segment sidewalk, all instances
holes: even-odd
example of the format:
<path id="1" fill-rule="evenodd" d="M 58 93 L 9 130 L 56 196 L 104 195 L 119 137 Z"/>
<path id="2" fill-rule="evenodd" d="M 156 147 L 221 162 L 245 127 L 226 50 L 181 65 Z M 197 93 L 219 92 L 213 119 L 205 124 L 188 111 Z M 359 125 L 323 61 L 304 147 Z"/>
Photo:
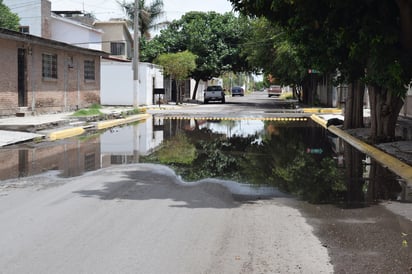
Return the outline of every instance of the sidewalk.
<path id="1" fill-rule="evenodd" d="M 121 116 L 124 112 L 132 110 L 132 107 L 118 108 L 109 107 L 101 109 L 101 112 L 107 115 L 107 117 L 117 117 L 119 118 L 109 120 L 90 122 L 78 117 L 72 116 L 73 112 L 50 114 L 33 116 L 0 118 L 0 148 L 4 146 L 14 144 L 40 139 L 54 140 L 67 138 L 79 135 L 90 129 L 102 129 L 136 121 L 143 119 L 147 119 L 150 115 L 146 114 L 142 114 L 132 115 L 125 118 Z"/>

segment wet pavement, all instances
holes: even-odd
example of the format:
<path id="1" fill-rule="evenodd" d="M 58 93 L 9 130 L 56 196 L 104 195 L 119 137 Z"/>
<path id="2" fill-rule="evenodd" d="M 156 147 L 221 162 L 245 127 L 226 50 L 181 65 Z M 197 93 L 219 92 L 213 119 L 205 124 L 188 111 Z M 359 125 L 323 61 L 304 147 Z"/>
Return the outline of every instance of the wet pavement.
<path id="1" fill-rule="evenodd" d="M 361 205 L 349 207 L 340 206 L 335 204 L 315 204 L 303 202 L 292 205 L 299 208 L 309 224 L 315 228 L 315 234 L 321 239 L 323 246 L 327 248 L 336 273 L 411 273 L 412 261 L 411 252 L 408 244 L 412 243 L 412 229 L 410 212 L 412 212 L 411 204 L 387 201 L 379 204 Z M 410 141 L 393 144 L 390 146 L 401 148 L 409 158 Z M 47 129 L 55 132 L 79 126 L 66 124 L 61 127 Z M 78 175 L 73 173 L 73 167 L 69 167 L 66 175 Z M 85 158 L 89 160 L 91 155 L 91 151 L 84 151 Z M 363 132 L 355 131 L 353 135 L 363 138 Z M 94 146 L 92 141 L 85 146 L 89 149 Z M 85 148 L 75 147 L 73 151 L 77 152 Z M 41 117 L 36 118 L 43 122 Z M 74 122 L 68 117 L 69 122 Z M 35 154 L 40 155 L 39 150 Z M 277 129 L 273 128 L 275 134 Z M 108 144 L 113 144 L 108 140 Z"/>

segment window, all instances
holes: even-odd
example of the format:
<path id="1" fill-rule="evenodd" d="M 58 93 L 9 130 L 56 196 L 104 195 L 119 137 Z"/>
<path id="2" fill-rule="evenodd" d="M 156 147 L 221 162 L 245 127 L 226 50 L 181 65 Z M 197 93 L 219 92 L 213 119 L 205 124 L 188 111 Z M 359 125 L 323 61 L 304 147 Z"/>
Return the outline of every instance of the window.
<path id="1" fill-rule="evenodd" d="M 87 80 L 95 80 L 95 64 L 94 60 L 85 60 L 84 63 L 84 79 Z"/>
<path id="2" fill-rule="evenodd" d="M 30 33 L 29 28 L 29 26 L 19 26 L 19 32 L 23 33 L 28 34 Z"/>
<path id="3" fill-rule="evenodd" d="M 114 55 L 125 55 L 125 45 L 124 43 L 116 42 L 111 42 L 111 54 Z"/>
<path id="4" fill-rule="evenodd" d="M 57 79 L 57 54 L 42 54 L 42 77 L 45 78 L 50 78 Z"/>

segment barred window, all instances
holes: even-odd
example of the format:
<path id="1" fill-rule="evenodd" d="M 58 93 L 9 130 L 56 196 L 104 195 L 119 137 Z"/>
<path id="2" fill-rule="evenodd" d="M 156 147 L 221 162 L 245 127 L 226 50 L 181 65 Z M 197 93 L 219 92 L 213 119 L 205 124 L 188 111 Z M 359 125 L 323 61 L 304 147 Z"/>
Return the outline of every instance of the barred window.
<path id="1" fill-rule="evenodd" d="M 57 79 L 57 54 L 42 54 L 42 77 L 45 78 L 50 78 Z"/>
<path id="2" fill-rule="evenodd" d="M 125 43 L 115 42 L 111 42 L 111 54 L 114 55 L 125 55 Z"/>
<path id="3" fill-rule="evenodd" d="M 95 64 L 94 60 L 85 60 L 84 63 L 84 79 L 87 80 L 95 80 Z"/>

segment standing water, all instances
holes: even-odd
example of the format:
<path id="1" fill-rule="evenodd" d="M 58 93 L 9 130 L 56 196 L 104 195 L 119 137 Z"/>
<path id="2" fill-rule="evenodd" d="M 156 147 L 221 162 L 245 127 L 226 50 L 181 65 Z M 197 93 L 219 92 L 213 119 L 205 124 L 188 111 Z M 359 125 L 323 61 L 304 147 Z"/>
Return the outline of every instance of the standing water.
<path id="1" fill-rule="evenodd" d="M 0 180 L 25 177 L 39 174 L 49 171 L 57 171 L 61 177 L 74 177 L 84 173 L 113 165 L 137 163 L 155 163 L 170 166 L 186 183 L 211 178 L 259 186 L 270 186 L 314 203 L 339 203 L 347 205 L 355 205 L 373 203 L 380 199 L 388 199 L 409 200 L 408 188 L 399 183 L 396 176 L 388 172 L 377 178 L 371 175 L 383 168 L 363 155 L 309 120 L 304 119 L 256 120 L 207 120 L 151 118 L 141 123 L 119 127 L 74 138 L 53 142 L 29 143 L 7 147 L 0 150 Z"/>

